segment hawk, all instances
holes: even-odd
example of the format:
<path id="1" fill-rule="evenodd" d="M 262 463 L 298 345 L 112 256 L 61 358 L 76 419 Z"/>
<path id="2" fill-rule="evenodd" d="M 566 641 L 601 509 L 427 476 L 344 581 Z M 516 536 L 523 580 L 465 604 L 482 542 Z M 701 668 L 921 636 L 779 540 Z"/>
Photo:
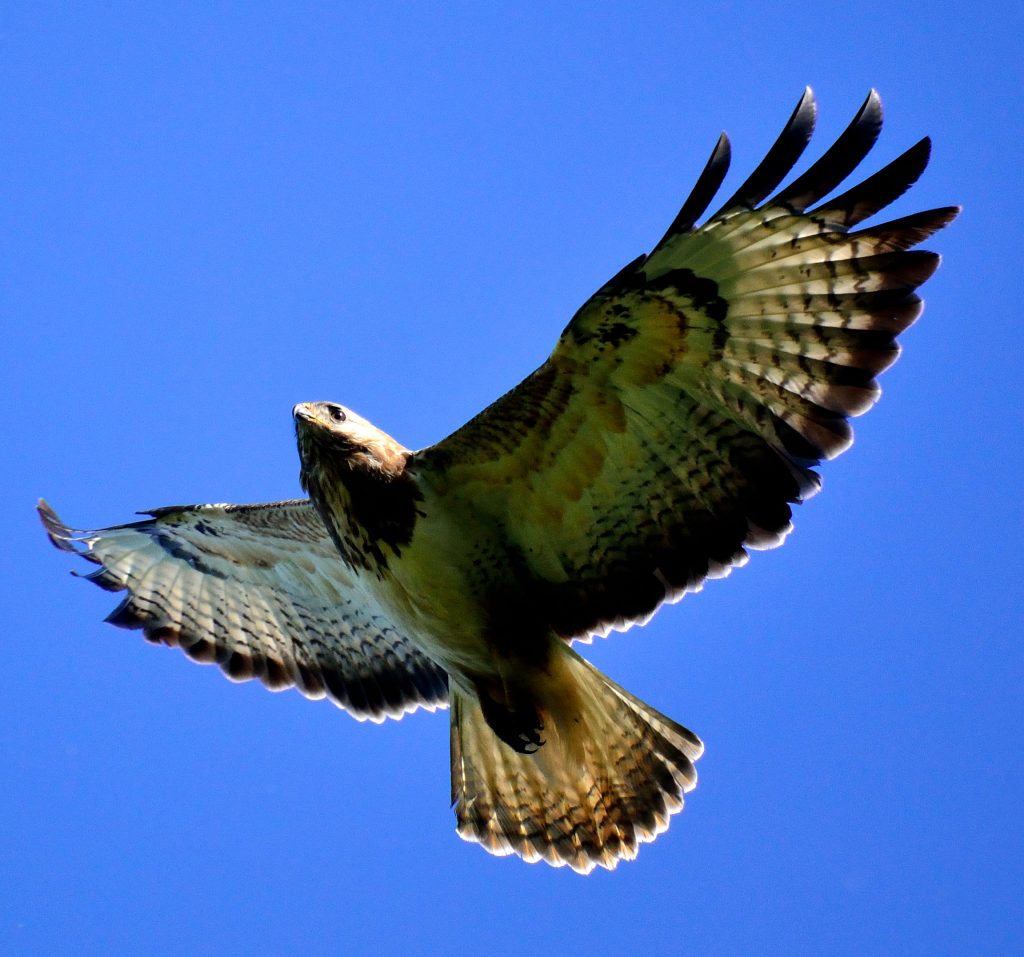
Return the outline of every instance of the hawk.
<path id="1" fill-rule="evenodd" d="M 695 783 L 700 738 L 604 676 L 573 649 L 573 642 L 629 627 L 746 561 L 748 550 L 777 547 L 791 528 L 792 508 L 820 488 L 814 466 L 851 445 L 849 418 L 865 412 L 880 395 L 874 378 L 897 358 L 896 337 L 919 316 L 923 304 L 914 291 L 938 266 L 937 254 L 910 250 L 954 219 L 957 207 L 937 208 L 866 228 L 859 225 L 908 190 L 927 166 L 928 138 L 838 196 L 822 202 L 861 163 L 881 132 L 881 103 L 873 90 L 849 126 L 817 162 L 775 193 L 810 141 L 817 108 L 808 88 L 764 160 L 719 210 L 696 226 L 724 179 L 731 149 L 723 133 L 688 199 L 659 243 L 608 280 L 573 316 L 546 362 L 514 388 L 438 444 L 412 452 L 354 412 L 334 402 L 299 403 L 293 411 L 305 499 L 254 505 L 210 504 L 159 508 L 140 521 L 95 531 L 72 530 L 41 500 L 39 511 L 52 543 L 96 565 L 87 578 L 106 589 L 128 594 L 107 620 L 220 667 L 234 681 L 257 678 L 274 690 L 293 686 L 310 698 L 326 697 L 359 719 L 397 718 L 416 709 L 450 707 L 452 799 L 459 834 L 493 852 L 589 871 L 635 857 L 639 845 L 663 831 Z"/>

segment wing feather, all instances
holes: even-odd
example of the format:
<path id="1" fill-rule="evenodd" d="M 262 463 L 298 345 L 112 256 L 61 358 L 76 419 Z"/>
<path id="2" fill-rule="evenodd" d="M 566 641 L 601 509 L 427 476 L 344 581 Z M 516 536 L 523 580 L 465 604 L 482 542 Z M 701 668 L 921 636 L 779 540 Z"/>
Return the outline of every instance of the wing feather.
<path id="1" fill-rule="evenodd" d="M 309 698 L 327 697 L 357 717 L 378 721 L 424 707 L 432 710 L 447 703 L 447 675 L 395 626 L 343 565 L 316 512 L 306 500 L 255 506 L 202 505 L 160 508 L 143 521 L 92 532 L 70 530 L 42 500 L 37 508 L 53 544 L 77 555 L 100 567 L 84 576 L 109 592 L 127 590 L 128 595 L 106 619 L 114 625 L 141 630 L 148 641 L 179 647 L 194 661 L 217 664 L 232 681 L 257 678 L 274 691 L 294 686 Z"/>
<path id="2" fill-rule="evenodd" d="M 737 207 L 754 208 L 766 198 L 792 169 L 802 155 L 810 141 L 815 126 L 817 109 L 813 91 L 807 87 L 783 130 L 765 157 L 748 178 L 714 215 L 714 219 Z"/>
<path id="3" fill-rule="evenodd" d="M 690 230 L 698 218 L 703 215 L 725 177 L 731 161 L 731 146 L 727 135 L 723 132 L 720 136 L 697 182 L 664 236 L 655 248 L 658 248 L 673 236 Z"/>
<path id="4" fill-rule="evenodd" d="M 863 160 L 876 142 L 882 127 L 882 111 L 880 99 L 876 91 L 872 89 L 850 124 L 825 154 L 788 186 L 768 202 L 773 205 L 787 207 L 801 212 L 817 202 L 843 181 Z"/>
<path id="5" fill-rule="evenodd" d="M 816 210 L 816 216 L 833 221 L 847 228 L 855 225 L 892 203 L 916 182 L 926 167 L 930 156 L 931 140 L 925 137 L 876 173 Z"/>
<path id="6" fill-rule="evenodd" d="M 602 287 L 574 316 L 551 356 L 534 374 L 444 441 L 416 455 L 421 474 L 439 490 L 457 489 L 486 522 L 499 526 L 524 562 L 523 598 L 567 639 L 624 627 L 746 560 L 747 549 L 779 545 L 791 527 L 792 507 L 816 492 L 821 483 L 812 466 L 843 451 L 853 440 L 848 418 L 864 413 L 880 395 L 875 377 L 899 355 L 896 338 L 921 312 L 916 290 L 938 267 L 936 254 L 909 250 L 952 221 L 959 210 L 948 206 L 849 231 L 908 189 L 929 159 L 924 139 L 878 172 L 818 208 L 807 211 L 848 177 L 873 147 L 881 127 L 881 103 L 873 90 L 831 149 L 766 202 L 801 155 L 814 126 L 815 105 L 807 89 L 768 155 L 723 207 L 698 229 L 693 225 L 725 174 L 728 140 L 722 137 L 689 199 L 650 255 L 638 258 Z"/>

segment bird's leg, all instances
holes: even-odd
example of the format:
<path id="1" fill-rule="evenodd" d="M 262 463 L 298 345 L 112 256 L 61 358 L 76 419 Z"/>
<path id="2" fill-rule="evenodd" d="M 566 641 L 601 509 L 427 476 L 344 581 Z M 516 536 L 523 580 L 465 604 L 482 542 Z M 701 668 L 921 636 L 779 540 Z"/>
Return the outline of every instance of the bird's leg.
<path id="1" fill-rule="evenodd" d="M 488 725 L 501 740 L 515 751 L 526 754 L 535 753 L 544 743 L 541 734 L 545 728 L 538 705 L 526 695 L 515 693 L 503 679 L 499 681 L 476 681 L 475 686 L 483 715 Z"/>

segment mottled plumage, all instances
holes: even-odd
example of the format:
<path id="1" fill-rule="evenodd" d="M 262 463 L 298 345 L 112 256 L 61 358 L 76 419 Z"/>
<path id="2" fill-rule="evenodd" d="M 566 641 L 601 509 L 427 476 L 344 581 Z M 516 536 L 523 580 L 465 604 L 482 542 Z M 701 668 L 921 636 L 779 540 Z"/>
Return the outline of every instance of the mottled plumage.
<path id="1" fill-rule="evenodd" d="M 611 867 L 663 830 L 695 782 L 700 740 L 599 673 L 570 647 L 571 641 L 627 627 L 744 561 L 748 550 L 778 546 L 790 529 L 791 507 L 819 489 L 815 465 L 842 452 L 852 441 L 848 418 L 865 412 L 879 396 L 875 377 L 897 357 L 896 337 L 921 313 L 915 290 L 939 264 L 934 253 L 908 251 L 956 217 L 952 206 L 865 228 L 854 228 L 903 193 L 925 169 L 927 139 L 832 200 L 821 201 L 859 165 L 881 131 L 881 109 L 873 91 L 843 135 L 821 158 L 772 197 L 810 141 L 816 107 L 807 90 L 772 150 L 719 211 L 695 228 L 726 174 L 730 147 L 724 133 L 690 196 L 662 239 L 594 294 L 573 317 L 546 363 L 443 442 L 414 453 L 349 410 L 332 403 L 305 403 L 294 408 L 303 484 L 311 500 L 252 506 L 213 505 L 160 509 L 144 521 L 94 532 L 68 530 L 44 503 L 39 508 L 53 543 L 98 565 L 90 580 L 129 595 L 109 619 L 221 666 L 232 679 L 258 677 L 273 689 L 294 685 L 310 697 L 328 696 L 354 715 L 376 719 L 451 703 L 452 801 L 460 834 L 492 851 L 587 870 Z"/>
<path id="2" fill-rule="evenodd" d="M 216 662 L 233 681 L 258 678 L 274 691 L 294 686 L 311 699 L 327 697 L 359 719 L 382 721 L 422 707 L 432 710 L 447 704 L 447 675 L 393 625 L 342 562 L 317 513 L 307 500 L 248 506 L 208 505 L 161 508 L 146 520 L 90 533 L 67 530 L 44 502 L 38 509 L 54 544 L 97 564 L 97 570 L 84 576 L 107 590 L 130 593 L 106 619 L 121 627 L 142 629 L 148 641 L 181 647 L 194 661 Z"/>

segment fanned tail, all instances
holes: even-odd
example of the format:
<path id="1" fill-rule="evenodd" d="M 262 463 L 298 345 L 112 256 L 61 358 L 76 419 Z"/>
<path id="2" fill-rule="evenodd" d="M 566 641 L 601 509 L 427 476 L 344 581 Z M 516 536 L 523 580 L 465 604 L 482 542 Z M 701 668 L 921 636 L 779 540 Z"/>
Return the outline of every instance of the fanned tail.
<path id="1" fill-rule="evenodd" d="M 694 763 L 704 749 L 698 737 L 625 691 L 566 646 L 557 645 L 559 672 L 573 683 L 543 709 L 554 727 L 546 729 L 547 742 L 534 754 L 519 753 L 500 741 L 488 725 L 475 696 L 451 687 L 452 797 L 459 835 L 497 855 L 515 854 L 530 862 L 543 860 L 555 866 L 567 865 L 582 874 L 598 866 L 613 870 L 619 860 L 635 858 L 640 843 L 653 840 L 683 806 L 683 795 L 695 787 L 697 778 Z"/>

